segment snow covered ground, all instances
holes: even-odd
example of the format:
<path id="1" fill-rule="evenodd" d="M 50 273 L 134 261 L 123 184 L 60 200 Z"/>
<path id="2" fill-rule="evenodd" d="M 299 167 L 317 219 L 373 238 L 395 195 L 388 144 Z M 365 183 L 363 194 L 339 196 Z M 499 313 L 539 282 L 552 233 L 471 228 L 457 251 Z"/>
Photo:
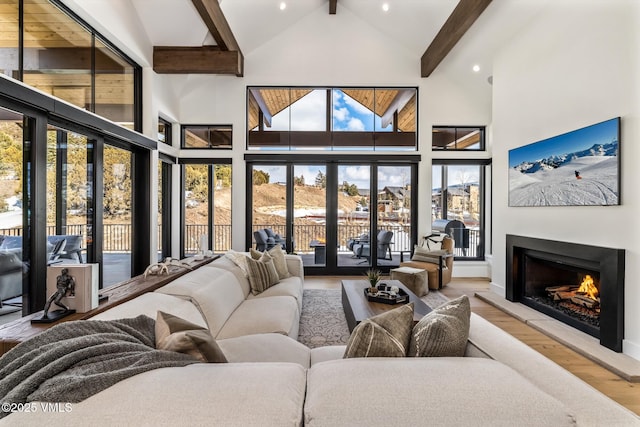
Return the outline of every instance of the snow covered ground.
<path id="1" fill-rule="evenodd" d="M 552 206 L 601 205 L 614 205 L 618 204 L 619 191 L 618 186 L 618 158 L 614 156 L 587 156 L 577 158 L 554 169 L 541 169 L 534 173 L 524 174 L 513 168 L 509 168 L 509 206 Z M 579 171 L 581 179 L 576 178 L 575 171 Z"/>

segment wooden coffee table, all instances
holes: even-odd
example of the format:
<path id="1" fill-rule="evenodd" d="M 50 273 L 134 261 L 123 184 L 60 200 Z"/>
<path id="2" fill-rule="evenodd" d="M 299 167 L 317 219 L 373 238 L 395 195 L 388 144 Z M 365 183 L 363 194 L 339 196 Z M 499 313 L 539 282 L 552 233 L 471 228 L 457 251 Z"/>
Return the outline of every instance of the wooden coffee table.
<path id="1" fill-rule="evenodd" d="M 368 301 L 364 293 L 364 289 L 369 287 L 369 283 L 365 280 L 342 280 L 342 303 L 350 332 L 362 321 L 373 316 L 377 315 L 401 306 L 401 304 L 388 304 Z M 392 286 L 396 286 L 404 290 L 409 296 L 409 302 L 414 302 L 414 323 L 418 322 L 422 317 L 430 312 L 431 308 L 427 305 L 409 289 L 397 280 L 383 280 L 380 282 Z"/>

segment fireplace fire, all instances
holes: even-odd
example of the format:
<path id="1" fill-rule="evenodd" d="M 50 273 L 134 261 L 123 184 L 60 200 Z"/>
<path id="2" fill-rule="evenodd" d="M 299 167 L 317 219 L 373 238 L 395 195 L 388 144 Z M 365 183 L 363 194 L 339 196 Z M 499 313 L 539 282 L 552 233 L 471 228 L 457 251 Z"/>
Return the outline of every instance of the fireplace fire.
<path id="1" fill-rule="evenodd" d="M 508 300 L 522 303 L 599 339 L 602 345 L 618 352 L 622 351 L 624 312 L 624 250 L 606 248 L 524 237 L 507 235 L 507 283 L 506 294 Z"/>

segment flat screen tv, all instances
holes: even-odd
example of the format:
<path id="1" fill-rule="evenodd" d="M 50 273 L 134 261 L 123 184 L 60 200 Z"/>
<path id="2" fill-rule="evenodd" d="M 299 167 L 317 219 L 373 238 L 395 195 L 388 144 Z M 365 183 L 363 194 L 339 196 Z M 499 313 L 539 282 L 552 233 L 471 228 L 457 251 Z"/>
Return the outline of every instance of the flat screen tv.
<path id="1" fill-rule="evenodd" d="M 620 204 L 620 158 L 619 154 L 620 126 L 619 117 L 517 148 L 509 151 L 509 206 L 604 206 Z"/>

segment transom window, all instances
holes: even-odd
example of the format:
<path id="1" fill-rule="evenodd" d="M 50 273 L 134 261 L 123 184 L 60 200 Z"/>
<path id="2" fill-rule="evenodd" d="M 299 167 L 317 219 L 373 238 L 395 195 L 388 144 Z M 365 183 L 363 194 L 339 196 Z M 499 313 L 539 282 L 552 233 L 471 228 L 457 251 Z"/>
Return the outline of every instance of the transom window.
<path id="1" fill-rule="evenodd" d="M 302 150 L 307 149 L 350 150 L 364 149 L 369 150 L 417 150 L 417 88 L 381 88 L 277 87 L 249 87 L 247 91 L 247 109 L 248 149 Z"/>
<path id="2" fill-rule="evenodd" d="M 453 151 L 457 150 L 476 151 L 481 151 L 485 150 L 485 127 L 474 127 L 466 126 L 462 127 L 446 126 L 434 126 L 432 130 L 432 150 L 442 150 Z"/>
<path id="3" fill-rule="evenodd" d="M 181 148 L 190 149 L 232 149 L 232 125 L 184 125 L 182 128 L 182 144 Z"/>

